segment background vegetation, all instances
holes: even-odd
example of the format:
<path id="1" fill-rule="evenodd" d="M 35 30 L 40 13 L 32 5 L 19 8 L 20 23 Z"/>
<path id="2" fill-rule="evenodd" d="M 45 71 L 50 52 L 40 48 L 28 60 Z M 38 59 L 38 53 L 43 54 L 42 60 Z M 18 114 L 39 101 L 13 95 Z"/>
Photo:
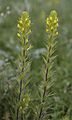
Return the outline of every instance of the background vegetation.
<path id="1" fill-rule="evenodd" d="M 20 50 L 20 46 L 17 39 L 17 21 L 19 16 L 23 10 L 25 10 L 29 11 L 32 22 L 32 30 L 33 30 L 30 38 L 34 47 L 32 53 L 32 71 L 31 71 L 33 76 L 32 77 L 33 81 L 32 86 L 33 91 L 35 93 L 38 91 L 34 89 L 38 85 L 39 81 L 41 78 L 40 72 L 40 68 L 42 63 L 41 56 L 44 50 L 44 46 L 43 46 L 45 38 L 45 20 L 46 16 L 48 16 L 51 10 L 55 9 L 58 13 L 59 23 L 59 36 L 57 39 L 58 43 L 57 52 L 58 58 L 57 56 L 56 67 L 56 80 L 55 85 L 53 89 L 54 92 L 55 90 L 55 94 L 51 100 L 49 100 L 50 103 L 54 103 L 54 110 L 50 112 L 53 112 L 53 120 L 64 120 L 62 119 L 72 120 L 72 0 L 17 0 L 0 0 L 0 119 L 6 119 L 8 120 L 7 116 L 11 116 L 11 120 L 12 118 L 14 120 L 15 114 L 16 97 L 17 89 L 15 86 L 16 84 L 16 70 L 17 68 L 16 61 L 18 57 Z"/>

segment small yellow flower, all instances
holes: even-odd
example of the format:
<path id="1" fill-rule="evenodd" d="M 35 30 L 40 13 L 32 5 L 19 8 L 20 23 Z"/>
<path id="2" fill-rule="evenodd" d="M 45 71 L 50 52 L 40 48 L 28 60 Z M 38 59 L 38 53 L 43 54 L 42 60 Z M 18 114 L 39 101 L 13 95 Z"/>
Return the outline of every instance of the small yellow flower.
<path id="1" fill-rule="evenodd" d="M 58 28 L 58 23 L 56 25 Z"/>
<path id="2" fill-rule="evenodd" d="M 49 21 L 49 18 L 47 18 L 47 21 Z"/>
<path id="3" fill-rule="evenodd" d="M 27 21 L 29 19 L 27 18 L 24 20 Z"/>
<path id="4" fill-rule="evenodd" d="M 56 35 L 58 35 L 58 32 L 56 32 Z"/>
<path id="5" fill-rule="evenodd" d="M 18 38 L 20 38 L 20 34 L 18 32 L 17 34 Z"/>
<path id="6" fill-rule="evenodd" d="M 17 27 L 20 28 L 20 25 L 18 23 Z"/>
<path id="7" fill-rule="evenodd" d="M 24 30 L 24 28 L 22 28 L 22 33 Z"/>
<path id="8" fill-rule="evenodd" d="M 46 33 L 47 32 L 50 30 L 46 29 Z"/>
<path id="9" fill-rule="evenodd" d="M 49 25 L 49 21 L 47 21 L 48 26 Z"/>
<path id="10" fill-rule="evenodd" d="M 26 43 L 28 43 L 28 39 L 26 39 Z"/>
<path id="11" fill-rule="evenodd" d="M 57 21 L 58 23 L 58 18 L 56 19 Z"/>
<path id="12" fill-rule="evenodd" d="M 19 23 L 22 24 L 22 20 L 20 20 Z"/>
<path id="13" fill-rule="evenodd" d="M 51 30 L 53 30 L 53 26 L 52 25 Z"/>
<path id="14" fill-rule="evenodd" d="M 51 22 L 53 18 L 51 16 L 50 18 Z"/>
<path id="15" fill-rule="evenodd" d="M 28 25 L 29 27 L 31 23 L 31 22 L 29 20 Z"/>
<path id="16" fill-rule="evenodd" d="M 55 25 L 57 22 L 57 20 L 54 20 Z"/>

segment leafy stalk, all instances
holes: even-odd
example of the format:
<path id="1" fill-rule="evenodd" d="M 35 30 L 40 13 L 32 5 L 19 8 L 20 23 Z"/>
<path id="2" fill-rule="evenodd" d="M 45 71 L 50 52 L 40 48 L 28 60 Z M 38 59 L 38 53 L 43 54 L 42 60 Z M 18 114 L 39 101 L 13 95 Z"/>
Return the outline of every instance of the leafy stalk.
<path id="1" fill-rule="evenodd" d="M 49 85 L 50 84 L 52 84 L 53 80 L 52 81 L 52 77 L 54 70 L 53 72 L 54 59 L 57 57 L 53 54 L 55 53 L 56 45 L 57 41 L 55 40 L 58 34 L 57 30 L 58 24 L 58 20 L 56 11 L 51 11 L 49 18 L 46 19 L 46 31 L 48 36 L 48 40 L 45 46 L 46 46 L 46 52 L 44 56 L 43 57 L 45 68 L 43 68 L 43 72 L 44 76 L 43 79 L 44 77 L 43 87 L 43 91 L 41 105 L 42 103 L 40 110 L 38 120 L 42 120 L 42 115 L 45 119 L 45 117 L 47 113 L 46 114 L 47 108 L 45 110 L 45 106 L 44 106 L 47 101 L 46 102 L 46 98 L 48 95 L 48 89 L 50 88 Z"/>
<path id="2" fill-rule="evenodd" d="M 27 89 L 27 85 L 29 81 L 29 72 L 30 64 L 29 55 L 28 57 L 29 50 L 31 46 L 28 39 L 29 35 L 31 31 L 30 29 L 31 23 L 30 18 L 29 20 L 29 15 L 28 13 L 24 11 L 21 16 L 18 22 L 18 26 L 17 24 L 18 30 L 18 34 L 17 32 L 18 37 L 20 40 L 21 48 L 21 52 L 19 58 L 19 64 L 18 68 L 19 74 L 18 78 L 19 84 L 19 93 L 18 102 L 17 113 L 16 120 L 20 120 L 20 119 L 22 120 L 23 119 L 22 116 L 22 110 L 25 110 L 28 106 L 28 104 L 30 100 L 29 94 Z"/>

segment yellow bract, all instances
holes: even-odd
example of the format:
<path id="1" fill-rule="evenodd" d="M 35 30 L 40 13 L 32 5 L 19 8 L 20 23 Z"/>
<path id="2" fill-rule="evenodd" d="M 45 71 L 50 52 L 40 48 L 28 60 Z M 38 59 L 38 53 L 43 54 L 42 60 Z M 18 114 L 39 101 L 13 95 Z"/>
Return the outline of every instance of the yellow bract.
<path id="1" fill-rule="evenodd" d="M 18 32 L 17 34 L 18 38 L 20 38 L 20 34 Z"/>
<path id="2" fill-rule="evenodd" d="M 53 18 L 51 16 L 50 18 L 51 22 Z"/>
<path id="3" fill-rule="evenodd" d="M 57 27 L 58 29 L 58 22 L 57 13 L 54 9 L 52 12 L 51 10 L 49 17 L 47 17 L 46 22 L 46 32 L 52 35 L 57 36 L 58 34 Z"/>

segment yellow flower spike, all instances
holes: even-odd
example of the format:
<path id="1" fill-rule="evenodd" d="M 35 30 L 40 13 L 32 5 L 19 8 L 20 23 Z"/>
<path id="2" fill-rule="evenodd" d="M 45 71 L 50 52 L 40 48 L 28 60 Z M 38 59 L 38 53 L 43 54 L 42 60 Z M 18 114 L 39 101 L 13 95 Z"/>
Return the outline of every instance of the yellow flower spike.
<path id="1" fill-rule="evenodd" d="M 18 22 L 18 25 L 17 25 L 20 36 L 22 36 L 22 38 L 21 39 L 25 37 L 26 36 L 27 38 L 30 33 L 31 29 L 31 23 L 28 12 L 24 11 L 21 16 Z M 18 34 L 18 36 L 19 36 L 19 35 Z"/>
<path id="2" fill-rule="evenodd" d="M 54 9 L 52 12 L 51 10 L 49 17 L 47 17 L 46 22 L 46 31 L 49 35 L 53 35 L 54 36 L 58 35 L 57 29 L 58 27 L 58 22 L 57 13 Z"/>

